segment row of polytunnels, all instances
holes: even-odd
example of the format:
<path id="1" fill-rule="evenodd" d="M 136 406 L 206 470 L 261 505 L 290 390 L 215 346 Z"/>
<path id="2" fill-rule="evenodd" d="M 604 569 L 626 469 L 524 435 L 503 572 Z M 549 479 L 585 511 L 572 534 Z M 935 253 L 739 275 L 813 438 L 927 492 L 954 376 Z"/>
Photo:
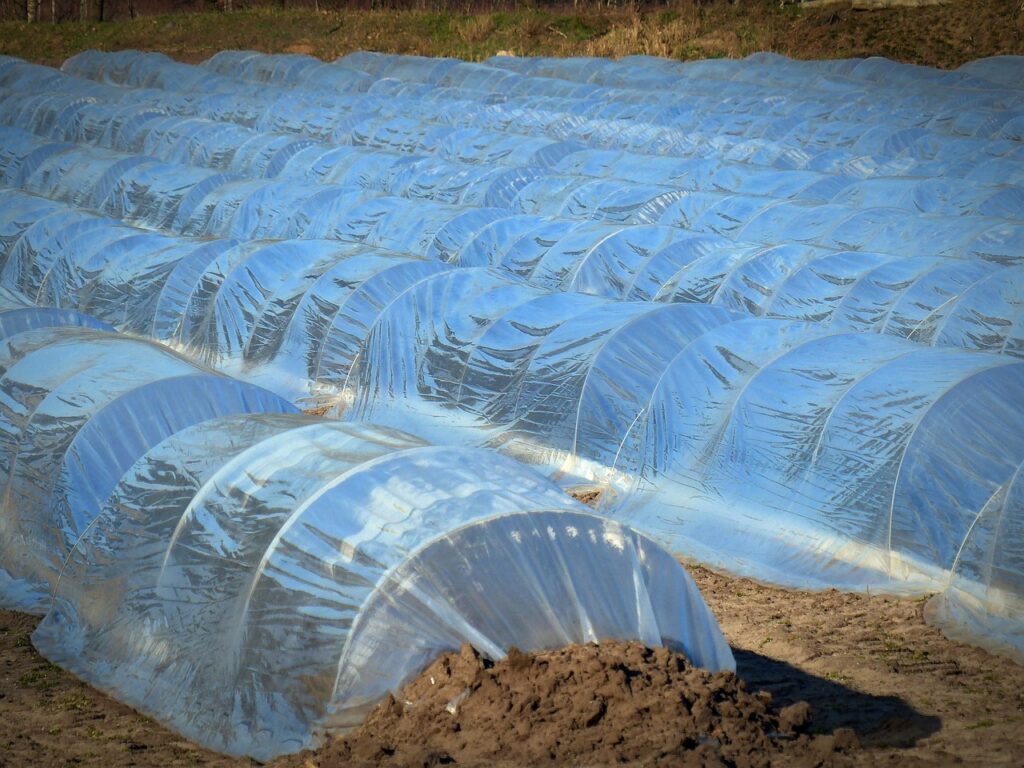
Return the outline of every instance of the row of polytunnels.
<path id="1" fill-rule="evenodd" d="M 1013 258 L 1012 241 L 1019 243 L 1019 224 L 1012 219 L 1020 206 L 1019 189 L 1000 183 L 949 180 L 950 163 L 940 164 L 931 175 L 918 168 L 903 168 L 904 178 L 859 178 L 856 173 L 813 173 L 702 158 L 688 161 L 672 156 L 649 157 L 590 149 L 580 143 L 526 141 L 526 137 L 495 132 L 470 138 L 441 125 L 425 144 L 402 131 L 417 130 L 390 120 L 384 132 L 395 140 L 392 151 L 367 135 L 315 143 L 308 131 L 268 135 L 234 123 L 229 113 L 209 108 L 195 95 L 103 86 L 37 67 L 10 62 L 2 78 L 13 100 L 11 120 L 31 130 L 60 133 L 65 138 L 107 144 L 248 176 L 283 175 L 295 182 L 312 173 L 313 180 L 369 187 L 376 192 L 475 204 L 513 205 L 522 213 L 536 212 L 660 224 L 735 237 L 738 223 L 752 222 L 743 234 L 754 243 L 801 242 L 881 250 L 920 247 L 925 255 L 935 255 L 940 245 L 946 255 L 981 254 L 996 258 Z M 229 97 L 260 116 L 282 114 L 267 108 L 275 94 L 260 89 L 249 97 L 232 92 Z M 456 153 L 480 151 L 479 157 L 432 157 L 443 146 Z M 997 158 L 1005 177 L 1010 158 Z M 915 238 L 897 237 L 910 227 Z M 960 214 L 980 215 L 980 222 Z"/>
<path id="2" fill-rule="evenodd" d="M 488 655 L 613 637 L 674 646 L 713 670 L 734 665 L 717 625 L 673 553 L 785 586 L 929 594 L 928 617 L 950 634 L 1020 658 L 1024 651 L 1024 191 L 1024 92 L 991 63 L 947 73 L 876 62 L 798 63 L 776 57 L 687 65 L 653 61 L 495 59 L 481 64 L 360 53 L 327 65 L 308 57 L 226 52 L 197 67 L 150 54 L 88 52 L 55 69 L 0 59 L 0 461 L 4 466 L 0 593 L 4 605 L 46 614 L 32 640 L 47 657 L 208 747 L 265 758 L 311 745 L 325 732 L 355 725 L 370 706 L 444 650 L 467 641 Z M 565 493 L 582 488 L 601 492 L 593 510 Z"/>
<path id="3" fill-rule="evenodd" d="M 12 129 L 3 132 L 6 153 L 0 160 L 0 179 L 8 186 L 102 212 L 120 221 L 109 223 L 123 229 L 125 220 L 145 228 L 197 238 L 215 237 L 245 241 L 276 240 L 335 241 L 337 248 L 366 249 L 458 265 L 496 268 L 547 290 L 556 289 L 636 301 L 708 303 L 741 313 L 828 324 L 834 331 L 884 332 L 922 342 L 1020 354 L 1024 344 L 1023 265 L 1006 266 L 995 259 L 936 256 L 903 257 L 873 252 L 828 249 L 796 243 L 758 246 L 734 244 L 720 237 L 653 225 L 623 225 L 513 214 L 508 209 L 437 204 L 373 194 L 364 188 L 288 180 L 242 179 L 215 170 L 160 162 L 146 155 L 130 155 L 46 140 Z M 47 223 L 32 220 L 42 231 Z"/>

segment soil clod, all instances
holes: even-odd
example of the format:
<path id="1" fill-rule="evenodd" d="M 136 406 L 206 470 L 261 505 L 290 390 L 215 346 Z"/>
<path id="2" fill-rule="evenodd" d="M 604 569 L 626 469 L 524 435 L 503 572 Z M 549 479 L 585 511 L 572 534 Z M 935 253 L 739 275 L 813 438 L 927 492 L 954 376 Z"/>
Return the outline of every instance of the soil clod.
<path id="1" fill-rule="evenodd" d="M 806 735 L 811 723 L 811 707 L 802 701 L 776 711 L 770 693 L 749 691 L 733 673 L 714 673 L 692 666 L 684 655 L 661 648 L 648 648 L 636 642 L 610 642 L 580 645 L 530 655 L 512 648 L 504 661 L 490 662 L 468 646 L 442 656 L 397 695 L 378 706 L 359 729 L 331 742 L 318 752 L 298 756 L 296 764 L 327 768 L 335 766 L 506 765 L 594 765 L 637 764 L 656 766 L 696 765 L 771 766 L 785 756 L 787 764 L 820 764 L 836 751 L 856 748 L 853 732 L 813 737 Z"/>

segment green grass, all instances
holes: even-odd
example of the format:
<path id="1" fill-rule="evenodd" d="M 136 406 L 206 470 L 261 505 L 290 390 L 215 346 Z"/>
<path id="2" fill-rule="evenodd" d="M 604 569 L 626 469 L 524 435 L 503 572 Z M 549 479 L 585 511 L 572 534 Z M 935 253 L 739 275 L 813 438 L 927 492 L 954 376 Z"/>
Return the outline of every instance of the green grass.
<path id="1" fill-rule="evenodd" d="M 60 669 L 46 661 L 46 664 L 37 668 L 20 676 L 16 682 L 17 686 L 23 688 L 35 688 L 39 690 L 48 690 L 57 686 L 59 682 L 58 677 Z"/>

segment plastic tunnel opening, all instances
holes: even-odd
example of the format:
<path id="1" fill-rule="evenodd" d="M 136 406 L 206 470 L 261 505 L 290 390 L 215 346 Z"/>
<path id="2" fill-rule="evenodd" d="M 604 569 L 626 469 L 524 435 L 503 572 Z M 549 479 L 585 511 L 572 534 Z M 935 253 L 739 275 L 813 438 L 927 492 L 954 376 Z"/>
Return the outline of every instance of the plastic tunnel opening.
<path id="1" fill-rule="evenodd" d="M 736 670 L 732 653 L 697 588 L 680 564 L 666 551 L 647 538 L 608 519 L 581 512 L 547 511 L 502 515 L 464 526 L 426 543 L 389 572 L 365 602 L 344 648 L 325 728 L 343 730 L 356 727 L 375 703 L 413 678 L 440 654 L 468 643 L 493 660 L 504 657 L 511 647 L 533 651 L 611 639 L 639 639 L 649 646 L 665 646 L 684 652 L 694 663 L 715 670 Z"/>

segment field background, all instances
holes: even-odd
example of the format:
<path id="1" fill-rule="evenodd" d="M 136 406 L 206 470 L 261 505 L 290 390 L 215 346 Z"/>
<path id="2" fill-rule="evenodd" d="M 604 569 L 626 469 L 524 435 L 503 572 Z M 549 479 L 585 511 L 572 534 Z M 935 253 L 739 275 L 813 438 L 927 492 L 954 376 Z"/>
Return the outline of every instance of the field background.
<path id="1" fill-rule="evenodd" d="M 85 49 L 113 50 L 131 48 L 163 52 L 181 61 L 198 62 L 225 48 L 304 53 L 330 60 L 358 49 L 479 60 L 503 51 L 524 55 L 620 57 L 637 53 L 682 59 L 740 57 L 763 50 L 803 59 L 878 56 L 950 69 L 977 58 L 1001 54 L 1024 54 L 1024 0 L 870 0 L 798 4 L 780 0 L 684 0 L 619 6 L 583 1 L 575 7 L 539 4 L 534 0 L 515 2 L 389 2 L 390 7 L 358 8 L 359 4 L 380 5 L 374 0 L 346 4 L 347 10 L 329 9 L 328 0 L 283 0 L 278 6 L 242 8 L 239 0 L 172 0 L 0 0 L 0 43 L 0 53 L 53 65 Z M 41 22 L 14 21 L 25 18 L 27 3 L 37 3 Z M 100 8 L 109 22 L 60 19 L 97 18 Z M 226 2 L 235 6 L 232 12 L 220 10 Z M 876 4 L 897 6 L 872 9 Z M 60 23 L 47 21 L 54 14 Z"/>

